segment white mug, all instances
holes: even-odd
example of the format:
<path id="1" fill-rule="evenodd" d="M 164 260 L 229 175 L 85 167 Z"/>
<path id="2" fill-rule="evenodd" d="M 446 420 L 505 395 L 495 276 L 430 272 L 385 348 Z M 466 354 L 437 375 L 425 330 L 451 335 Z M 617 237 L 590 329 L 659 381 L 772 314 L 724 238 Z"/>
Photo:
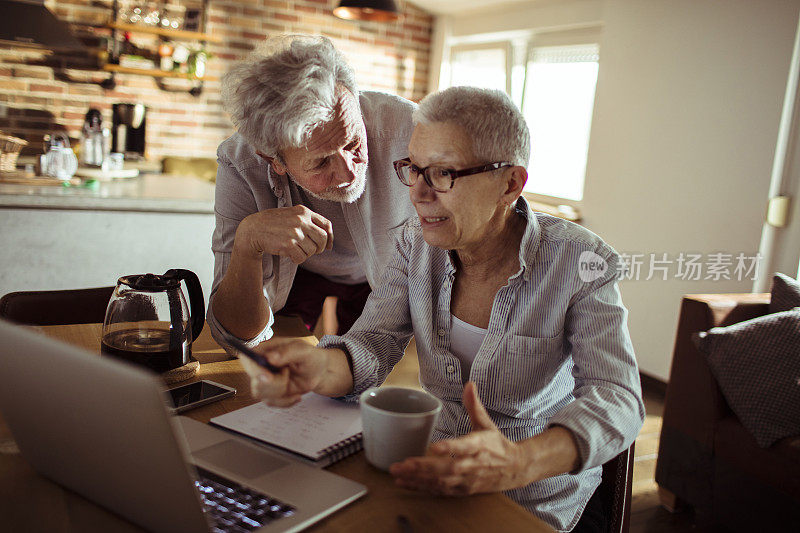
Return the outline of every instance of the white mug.
<path id="1" fill-rule="evenodd" d="M 369 388 L 361 394 L 360 399 L 364 447 L 367 461 L 381 470 L 388 471 L 391 464 L 401 461 L 409 457 L 424 455 L 442 407 L 441 401 L 433 395 L 421 390 L 397 387 Z"/>

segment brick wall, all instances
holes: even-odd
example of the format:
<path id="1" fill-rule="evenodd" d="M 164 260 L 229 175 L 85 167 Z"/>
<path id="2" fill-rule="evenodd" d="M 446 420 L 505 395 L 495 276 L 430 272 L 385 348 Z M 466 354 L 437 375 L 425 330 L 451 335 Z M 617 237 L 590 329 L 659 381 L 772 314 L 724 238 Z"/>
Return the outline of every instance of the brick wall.
<path id="1" fill-rule="evenodd" d="M 111 123 L 111 104 L 120 102 L 143 103 L 147 106 L 147 157 L 155 159 L 168 155 L 214 157 L 217 145 L 233 131 L 229 120 L 222 109 L 218 81 L 206 81 L 200 96 L 189 95 L 192 81 L 180 79 L 158 79 L 143 75 L 116 74 L 116 88 L 108 90 L 99 86 L 110 74 L 98 70 L 99 61 L 95 54 L 47 53 L 0 45 L 0 111 L 0 130 L 26 139 L 31 143 L 22 153 L 41 153 L 43 135 L 55 131 L 66 131 L 73 142 L 77 142 L 86 111 L 91 107 L 100 108 L 105 122 Z M 208 64 L 207 75 L 220 77 L 232 63 L 242 58 L 264 37 L 285 33 L 315 33 L 328 36 L 346 56 L 356 72 L 360 88 L 390 92 L 418 101 L 426 92 L 432 23 L 431 15 L 401 0 L 402 18 L 394 23 L 342 21 L 331 14 L 337 0 L 209 0 L 207 31 L 221 38 L 221 43 L 207 45 L 213 55 Z M 100 50 L 110 31 L 104 25 L 111 20 L 111 0 L 47 0 L 45 5 L 61 19 L 70 23 L 73 33 L 96 50 Z M 154 38 L 137 34 L 131 38 L 136 45 L 151 46 Z M 170 0 L 170 4 L 198 5 L 190 0 Z"/>

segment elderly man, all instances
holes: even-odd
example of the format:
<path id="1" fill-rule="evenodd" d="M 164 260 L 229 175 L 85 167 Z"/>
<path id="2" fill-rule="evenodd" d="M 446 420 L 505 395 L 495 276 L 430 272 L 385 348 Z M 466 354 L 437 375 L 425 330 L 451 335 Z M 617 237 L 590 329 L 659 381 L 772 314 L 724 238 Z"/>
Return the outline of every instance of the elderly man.
<path id="1" fill-rule="evenodd" d="M 414 212 L 403 186 L 395 179 L 391 161 L 404 155 L 412 130 L 411 115 L 415 104 L 395 96 L 357 90 L 352 70 L 327 38 L 297 35 L 274 38 L 262 44 L 249 59 L 233 67 L 223 80 L 223 101 L 238 131 L 219 146 L 216 198 L 216 227 L 211 245 L 215 256 L 215 272 L 207 318 L 212 334 L 223 346 L 231 335 L 254 345 L 270 337 L 274 312 L 300 315 L 312 330 L 327 295 L 338 296 L 339 332 L 346 332 L 361 312 L 371 287 L 375 286 L 394 249 L 393 237 Z"/>
<path id="2" fill-rule="evenodd" d="M 527 175 L 529 132 L 520 112 L 503 92 L 455 86 L 424 98 L 414 116 L 416 124 L 406 157 L 395 162 L 398 181 L 406 185 L 419 217 L 406 223 L 395 255 L 359 319 L 345 335 L 324 337 L 317 348 L 295 339 L 281 339 L 258 347 L 281 372 L 273 374 L 243 359 L 258 394 L 271 405 L 291 405 L 309 390 L 328 396 L 354 398 L 369 387 L 381 384 L 401 357 L 412 334 L 416 340 L 422 388 L 441 399 L 443 407 L 428 454 L 391 465 L 391 473 L 401 487 L 455 496 L 500 490 L 560 531 L 605 531 L 603 502 L 592 496 L 601 480 L 601 465 L 631 445 L 643 423 L 644 413 L 638 373 L 616 277 L 619 255 L 596 235 L 575 224 L 531 210 L 521 194 Z M 583 276 L 580 266 L 587 256 L 609 265 L 596 276 Z"/>

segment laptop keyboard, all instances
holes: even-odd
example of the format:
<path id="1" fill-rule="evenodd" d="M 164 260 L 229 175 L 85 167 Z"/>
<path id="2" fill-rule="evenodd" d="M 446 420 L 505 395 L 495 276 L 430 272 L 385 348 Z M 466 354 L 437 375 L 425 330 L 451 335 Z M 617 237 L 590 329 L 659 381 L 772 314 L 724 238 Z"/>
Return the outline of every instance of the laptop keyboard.
<path id="1" fill-rule="evenodd" d="M 210 530 L 214 533 L 239 533 L 252 531 L 281 518 L 293 515 L 296 509 L 290 505 L 286 504 L 264 494 L 250 489 L 230 480 L 198 467 L 197 466 L 198 478 L 194 483 L 200 492 L 206 512 L 212 516 L 216 525 Z"/>

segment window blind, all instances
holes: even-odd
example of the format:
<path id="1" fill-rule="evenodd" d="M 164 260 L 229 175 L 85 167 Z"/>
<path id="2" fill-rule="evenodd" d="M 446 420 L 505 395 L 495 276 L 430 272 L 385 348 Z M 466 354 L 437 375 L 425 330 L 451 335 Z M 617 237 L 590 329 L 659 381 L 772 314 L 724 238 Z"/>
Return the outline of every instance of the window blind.
<path id="1" fill-rule="evenodd" d="M 585 45 L 557 46 L 541 47 L 536 47 L 531 50 L 529 57 L 529 62 L 538 63 L 568 63 L 595 62 L 599 62 L 599 46 L 596 44 L 587 44 Z"/>

